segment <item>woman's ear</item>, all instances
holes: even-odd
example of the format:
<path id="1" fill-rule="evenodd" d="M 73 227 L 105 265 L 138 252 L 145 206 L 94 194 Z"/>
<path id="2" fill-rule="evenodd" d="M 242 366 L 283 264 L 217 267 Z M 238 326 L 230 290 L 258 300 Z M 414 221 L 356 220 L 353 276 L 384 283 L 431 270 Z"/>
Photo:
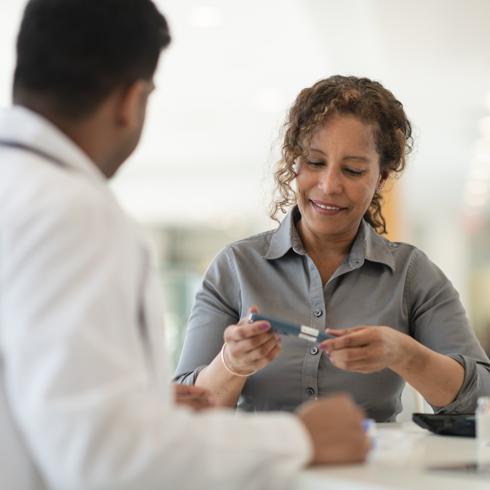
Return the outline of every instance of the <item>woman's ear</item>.
<path id="1" fill-rule="evenodd" d="M 376 189 L 377 192 L 381 192 L 382 191 L 387 180 L 389 176 L 389 173 L 385 171 L 382 171 L 379 176 L 378 181 L 378 183 Z"/>
<path id="2" fill-rule="evenodd" d="M 300 157 L 297 157 L 294 161 L 292 166 L 291 168 L 294 175 L 297 176 L 299 172 L 301 163 L 300 162 Z"/>

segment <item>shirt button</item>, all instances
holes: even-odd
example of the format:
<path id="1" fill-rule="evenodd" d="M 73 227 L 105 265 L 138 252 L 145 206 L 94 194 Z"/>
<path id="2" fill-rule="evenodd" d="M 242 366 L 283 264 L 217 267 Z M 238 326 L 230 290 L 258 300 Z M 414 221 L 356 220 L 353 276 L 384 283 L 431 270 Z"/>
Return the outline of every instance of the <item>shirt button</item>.
<path id="1" fill-rule="evenodd" d="M 318 354 L 319 350 L 318 346 L 315 345 L 310 348 L 310 353 L 311 355 L 315 355 Z"/>
<path id="2" fill-rule="evenodd" d="M 317 318 L 322 316 L 323 312 L 323 310 L 321 309 L 317 309 L 313 311 L 314 316 L 317 317 Z"/>
<path id="3" fill-rule="evenodd" d="M 315 394 L 315 389 L 311 387 L 307 387 L 305 391 L 308 396 L 314 396 Z"/>

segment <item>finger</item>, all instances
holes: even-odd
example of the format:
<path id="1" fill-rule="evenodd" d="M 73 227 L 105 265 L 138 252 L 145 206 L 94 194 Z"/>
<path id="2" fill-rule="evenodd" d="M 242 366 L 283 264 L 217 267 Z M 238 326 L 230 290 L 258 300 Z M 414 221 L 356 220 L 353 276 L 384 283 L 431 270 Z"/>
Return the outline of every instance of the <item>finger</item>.
<path id="1" fill-rule="evenodd" d="M 265 342 L 251 350 L 246 352 L 240 352 L 240 361 L 243 363 L 247 363 L 248 365 L 259 362 L 263 360 L 267 360 L 268 355 L 279 343 L 275 336 L 273 336 Z"/>
<path id="2" fill-rule="evenodd" d="M 280 341 L 269 353 L 267 356 L 266 356 L 269 362 L 273 361 L 279 354 L 282 348 L 281 345 Z"/>
<path id="3" fill-rule="evenodd" d="M 190 392 L 192 390 L 190 389 L 192 385 L 185 385 L 176 383 L 172 383 L 172 387 L 173 387 L 175 393 L 177 394 Z"/>
<path id="4" fill-rule="evenodd" d="M 257 313 L 258 311 L 258 307 L 257 309 L 256 305 L 252 305 L 252 306 L 248 308 L 246 315 L 239 320 L 238 325 L 244 325 L 252 323 L 249 318 L 252 313 Z"/>
<path id="5" fill-rule="evenodd" d="M 348 369 L 346 369 L 347 371 L 355 373 L 364 374 L 369 374 L 378 372 L 382 370 L 384 368 L 376 363 L 355 362 L 350 365 Z"/>
<path id="6" fill-rule="evenodd" d="M 192 407 L 195 411 L 202 411 L 208 409 L 213 408 L 214 405 L 210 404 L 211 403 L 208 403 L 204 404 L 199 404 Z"/>
<path id="7" fill-rule="evenodd" d="M 269 363 L 268 358 L 270 352 L 279 342 L 275 335 L 266 334 L 262 334 L 261 344 L 257 347 L 257 337 L 253 339 L 236 342 L 225 343 L 221 352 L 225 366 L 234 371 L 240 373 L 251 373 L 263 367 Z M 248 348 L 255 347 L 252 349 Z"/>
<path id="8" fill-rule="evenodd" d="M 254 370 L 259 370 L 266 366 L 278 356 L 281 350 L 281 345 L 279 341 L 272 349 L 261 358 L 255 361 L 251 362 L 250 366 L 252 366 Z"/>
<path id="9" fill-rule="evenodd" d="M 251 313 L 258 313 L 258 309 L 256 305 L 252 305 L 247 311 L 247 319 L 248 317 Z"/>
<path id="10" fill-rule="evenodd" d="M 207 395 L 201 395 L 189 393 L 180 393 L 177 397 L 178 402 L 183 403 L 192 403 L 204 401 L 207 401 L 208 397 Z"/>
<path id="11" fill-rule="evenodd" d="M 225 329 L 224 336 L 226 342 L 236 342 L 242 340 L 251 338 L 259 335 L 270 330 L 271 327 L 269 323 L 265 321 L 259 321 L 251 323 L 244 323 L 230 326 Z"/>
<path id="12" fill-rule="evenodd" d="M 172 384 L 173 388 L 175 397 L 182 396 L 187 394 L 192 393 L 192 388 L 194 388 L 194 386 L 190 385 L 186 385 L 174 383 Z"/>
<path id="13" fill-rule="evenodd" d="M 345 371 L 367 374 L 368 373 L 379 371 L 381 368 L 376 361 L 361 360 L 357 361 L 341 361 L 337 359 L 331 359 L 332 364 L 336 367 Z"/>
<path id="14" fill-rule="evenodd" d="M 369 348 L 365 346 L 361 347 L 355 347 L 337 350 L 332 351 L 329 357 L 331 362 L 335 361 L 340 362 L 349 363 L 369 360 L 372 356 L 369 355 Z"/>
<path id="15" fill-rule="evenodd" d="M 280 350 L 281 346 L 281 342 L 279 336 L 272 336 L 274 337 L 250 353 L 251 355 L 255 355 L 257 360 L 261 360 L 265 359 L 269 360 L 271 353 L 276 349 Z"/>
<path id="16" fill-rule="evenodd" d="M 368 329 L 363 329 L 359 330 L 334 339 L 329 339 L 321 343 L 319 347 L 327 352 L 331 352 L 335 350 L 338 350 L 351 347 L 364 346 L 369 344 L 370 340 L 371 334 Z"/>
<path id="17" fill-rule="evenodd" d="M 265 358 L 260 358 L 262 359 L 252 362 L 250 362 L 248 366 L 254 371 L 258 371 L 262 369 L 268 365 L 273 359 Z M 278 347 L 277 354 L 280 352 L 280 347 Z M 274 355 L 275 359 L 276 355 Z"/>
<path id="18" fill-rule="evenodd" d="M 193 385 L 186 385 L 176 384 L 175 389 L 176 395 L 183 396 L 207 397 L 211 394 L 207 389 Z"/>
<path id="19" fill-rule="evenodd" d="M 178 400 L 177 404 L 181 405 L 186 406 L 194 410 L 201 410 L 207 408 L 211 408 L 213 405 L 208 397 L 194 397 L 188 396 L 190 397 L 184 397 Z"/>
<path id="20" fill-rule="evenodd" d="M 341 329 L 326 328 L 325 331 L 327 334 L 336 337 L 340 337 L 347 334 L 348 333 L 347 330 Z"/>
<path id="21" fill-rule="evenodd" d="M 257 350 L 263 349 L 264 344 L 274 340 L 277 342 L 276 336 L 270 333 L 259 335 L 249 339 L 236 341 L 234 342 L 232 341 L 227 343 L 230 352 L 234 357 L 241 356 L 249 354 L 253 354 Z"/>
<path id="22" fill-rule="evenodd" d="M 340 329 L 334 328 L 327 328 L 326 327 L 325 332 L 331 335 L 338 337 L 346 335 L 357 331 L 363 330 L 367 327 L 363 326 L 356 326 L 358 327 L 353 327 Z"/>

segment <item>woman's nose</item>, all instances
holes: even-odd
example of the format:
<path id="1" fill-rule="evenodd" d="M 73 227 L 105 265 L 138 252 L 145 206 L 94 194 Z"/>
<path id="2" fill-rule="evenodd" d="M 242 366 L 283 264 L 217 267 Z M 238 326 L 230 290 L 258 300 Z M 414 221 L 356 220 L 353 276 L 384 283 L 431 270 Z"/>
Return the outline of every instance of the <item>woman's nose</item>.
<path id="1" fill-rule="evenodd" d="M 329 168 L 320 173 L 319 176 L 318 186 L 323 193 L 328 194 L 335 194 L 341 192 L 342 188 L 341 177 L 335 169 Z"/>

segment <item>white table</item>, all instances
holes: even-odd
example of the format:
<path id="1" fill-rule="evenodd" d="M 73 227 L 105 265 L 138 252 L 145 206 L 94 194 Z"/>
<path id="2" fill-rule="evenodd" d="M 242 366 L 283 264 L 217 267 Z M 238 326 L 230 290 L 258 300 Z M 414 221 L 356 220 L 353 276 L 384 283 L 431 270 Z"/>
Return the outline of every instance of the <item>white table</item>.
<path id="1" fill-rule="evenodd" d="M 378 424 L 376 432 L 376 447 L 371 451 L 367 463 L 362 465 L 309 468 L 301 471 L 296 484 L 296 490 L 384 490 L 393 489 L 416 490 L 490 490 L 490 475 L 482 476 L 451 472 L 428 471 L 426 466 L 440 464 L 490 461 L 490 449 L 480 450 L 475 439 L 434 435 L 412 423 L 405 424 Z"/>

